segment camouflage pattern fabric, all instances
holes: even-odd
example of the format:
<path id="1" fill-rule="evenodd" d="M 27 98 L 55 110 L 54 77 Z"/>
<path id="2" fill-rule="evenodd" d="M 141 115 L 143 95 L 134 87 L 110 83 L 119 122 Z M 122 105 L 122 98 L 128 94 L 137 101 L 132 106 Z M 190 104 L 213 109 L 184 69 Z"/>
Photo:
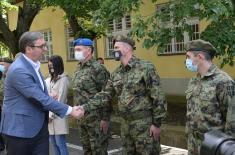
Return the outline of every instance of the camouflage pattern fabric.
<path id="1" fill-rule="evenodd" d="M 140 154 L 145 155 L 158 155 L 160 150 L 160 142 L 154 141 L 152 137 L 149 137 L 149 129 L 152 124 L 160 128 L 162 119 L 165 117 L 166 111 L 166 103 L 165 96 L 160 85 L 160 79 L 157 73 L 153 64 L 149 62 L 138 59 L 133 57 L 126 66 L 120 65 L 113 73 L 104 90 L 98 94 L 84 106 L 85 111 L 89 111 L 95 109 L 110 106 L 112 98 L 117 98 L 119 114 L 126 122 L 122 122 L 121 126 L 123 145 L 124 150 L 123 154 L 138 155 Z"/>
<path id="2" fill-rule="evenodd" d="M 227 133 L 231 135 L 235 138 L 235 96 L 233 96 L 232 100 L 229 105 L 228 107 L 227 118 L 226 125 Z"/>
<path id="3" fill-rule="evenodd" d="M 152 138 L 149 133 L 150 124 L 152 123 L 152 118 L 150 117 L 146 117 L 148 118 L 144 118 L 136 120 L 126 120 L 122 122 L 121 131 L 121 135 L 123 150 L 123 155 L 159 155 L 161 150 L 160 145 L 160 141 L 157 141 Z"/>
<path id="4" fill-rule="evenodd" d="M 104 66 L 100 64 L 96 61 L 92 59 L 88 61 L 83 64 L 79 64 L 73 78 L 72 85 L 74 93 L 74 105 L 82 105 L 88 102 L 89 99 L 93 98 L 94 95 L 102 90 L 105 86 L 109 78 L 109 73 Z M 79 132 L 81 142 L 82 142 L 85 155 L 106 155 L 107 153 L 108 139 L 110 135 L 109 134 L 105 135 L 100 131 L 100 121 L 103 120 L 109 121 L 110 117 L 110 108 L 106 107 L 105 108 L 97 110 L 90 111 L 84 118 L 78 121 L 80 134 Z"/>
<path id="5" fill-rule="evenodd" d="M 214 65 L 212 65 L 205 76 L 201 77 L 198 76 L 191 79 L 189 83 L 188 88 L 186 92 L 187 104 L 187 113 L 186 132 L 188 136 L 188 147 L 189 155 L 195 155 L 200 154 L 199 152 L 201 144 L 204 138 L 204 133 L 213 130 L 220 130 L 226 133 L 230 134 L 234 131 L 230 131 L 228 122 L 230 122 L 227 113 L 229 105 L 232 104 L 231 100 L 235 93 L 235 84 L 231 77 L 224 72 L 220 70 Z"/>

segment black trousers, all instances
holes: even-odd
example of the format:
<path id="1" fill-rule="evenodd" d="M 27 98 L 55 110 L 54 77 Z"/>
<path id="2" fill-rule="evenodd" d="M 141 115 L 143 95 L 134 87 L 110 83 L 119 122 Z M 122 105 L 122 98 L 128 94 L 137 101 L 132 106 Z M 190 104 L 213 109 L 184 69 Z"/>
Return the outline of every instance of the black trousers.
<path id="1" fill-rule="evenodd" d="M 7 155 L 49 155 L 49 137 L 48 126 L 48 122 L 46 121 L 45 120 L 42 128 L 38 134 L 35 137 L 31 138 L 23 138 L 15 137 L 7 135 L 4 135 L 6 143 L 6 145 Z"/>

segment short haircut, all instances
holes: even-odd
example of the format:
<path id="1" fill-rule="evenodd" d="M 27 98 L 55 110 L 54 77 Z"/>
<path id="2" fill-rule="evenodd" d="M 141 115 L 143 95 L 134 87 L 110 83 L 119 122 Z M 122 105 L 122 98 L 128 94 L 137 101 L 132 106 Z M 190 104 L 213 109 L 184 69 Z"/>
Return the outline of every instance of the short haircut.
<path id="1" fill-rule="evenodd" d="M 28 32 L 30 31 L 23 33 L 19 40 L 19 48 L 20 52 L 25 53 L 25 50 L 27 46 L 33 46 L 35 41 L 39 39 L 42 39 L 43 38 L 43 34 L 40 32 Z"/>
<path id="2" fill-rule="evenodd" d="M 205 58 L 207 61 L 211 61 L 213 59 L 211 55 L 207 52 L 201 51 L 189 51 L 195 54 L 193 55 L 198 55 L 199 53 L 203 54 Z"/>
<path id="3" fill-rule="evenodd" d="M 47 60 L 50 61 L 53 65 L 54 72 L 57 76 L 62 74 L 63 72 L 64 74 L 64 66 L 62 57 L 58 55 L 54 55 L 52 56 Z"/>

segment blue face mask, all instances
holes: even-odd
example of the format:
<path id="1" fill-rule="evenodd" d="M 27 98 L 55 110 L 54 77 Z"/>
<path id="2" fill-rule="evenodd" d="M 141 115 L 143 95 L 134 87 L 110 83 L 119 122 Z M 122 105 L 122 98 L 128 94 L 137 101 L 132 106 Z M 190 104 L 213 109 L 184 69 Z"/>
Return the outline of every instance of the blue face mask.
<path id="1" fill-rule="evenodd" d="M 5 67 L 2 65 L 0 65 L 0 70 L 3 74 L 5 71 Z"/>
<path id="2" fill-rule="evenodd" d="M 186 61 L 186 63 L 185 64 L 188 70 L 193 72 L 197 72 L 198 68 L 198 66 L 197 65 L 193 65 L 193 61 L 192 60 L 187 58 Z"/>

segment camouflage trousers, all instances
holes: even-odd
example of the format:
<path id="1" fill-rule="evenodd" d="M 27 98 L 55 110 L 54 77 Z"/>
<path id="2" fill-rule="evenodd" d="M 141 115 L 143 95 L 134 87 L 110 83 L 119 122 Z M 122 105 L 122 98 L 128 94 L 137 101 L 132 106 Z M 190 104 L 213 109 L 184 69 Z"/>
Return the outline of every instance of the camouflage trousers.
<path id="1" fill-rule="evenodd" d="M 187 140 L 188 145 L 187 143 L 188 149 L 188 155 L 200 155 L 200 150 L 202 142 L 203 141 L 201 135 L 200 138 L 191 132 L 189 133 L 188 134 L 188 142 Z"/>
<path id="2" fill-rule="evenodd" d="M 83 146 L 84 155 L 107 155 L 108 140 L 110 136 L 109 131 L 108 134 L 103 134 L 100 129 L 100 120 L 96 118 L 98 117 L 93 117 L 93 119 L 89 119 L 89 121 L 80 121 L 78 122 L 79 128 L 79 134 L 80 140 Z"/>
<path id="3" fill-rule="evenodd" d="M 126 120 L 121 123 L 121 134 L 123 149 L 123 155 L 159 155 L 160 153 L 160 142 L 153 139 L 153 137 L 150 137 L 149 128 L 150 130 L 151 122 L 152 118 L 143 118 L 145 119 L 137 120 Z"/>

